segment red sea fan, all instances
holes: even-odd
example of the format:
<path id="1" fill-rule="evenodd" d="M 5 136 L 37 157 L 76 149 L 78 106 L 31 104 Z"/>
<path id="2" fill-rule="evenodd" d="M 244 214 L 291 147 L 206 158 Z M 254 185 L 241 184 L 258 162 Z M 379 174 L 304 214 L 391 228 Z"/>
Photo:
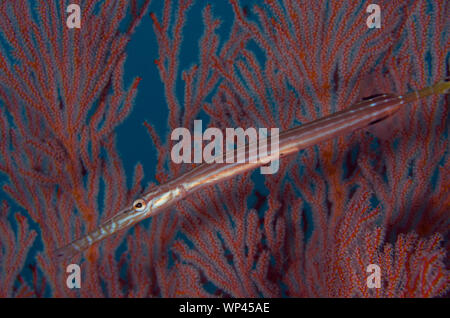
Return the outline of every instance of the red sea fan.
<path id="1" fill-rule="evenodd" d="M 405 110 L 409 115 L 399 115 L 401 124 L 390 132 L 389 140 L 377 138 L 377 134 L 358 133 L 323 144 L 296 157 L 283 159 L 279 173 L 265 178 L 268 208 L 255 211 L 243 203 L 256 188 L 247 175 L 193 196 L 180 205 L 179 212 L 183 212 L 182 233 L 186 237 L 173 245 L 182 273 L 179 295 L 205 295 L 206 286 L 217 295 L 244 296 L 421 296 L 442 295 L 449 287 L 448 273 L 443 262 L 445 251 L 439 247 L 442 238 L 448 235 L 448 207 L 442 171 L 448 163 L 445 144 L 447 110 L 441 98 L 435 97 Z M 209 49 L 205 63 L 222 76 L 218 89 L 204 109 L 215 127 L 266 127 L 277 126 L 286 129 L 298 122 L 303 123 L 349 106 L 363 96 L 381 92 L 401 93 L 445 78 L 445 51 L 436 48 L 449 46 L 440 35 L 445 31 L 445 14 L 448 6 L 419 1 L 412 3 L 382 3 L 386 28 L 379 31 L 366 30 L 364 10 L 347 2 L 324 2 L 313 6 L 307 2 L 293 1 L 269 1 L 253 9 L 256 20 L 249 21 L 236 0 L 232 2 L 236 18 L 229 41 L 218 54 L 213 46 L 202 46 L 203 50 Z M 192 118 L 202 100 L 192 105 L 187 97 L 197 93 L 192 83 L 208 87 L 206 79 L 215 79 L 214 74 L 207 78 L 195 65 L 186 77 L 185 112 Z M 370 291 L 364 285 L 365 267 L 373 263 L 383 263 L 383 290 Z M 352 217 L 364 218 L 372 210 L 376 211 L 377 222 L 358 224 Z M 246 44 L 255 41 L 265 54 L 264 64 Z M 433 205 L 417 205 L 415 197 L 431 196 Z M 372 203 L 365 206 L 349 204 L 362 196 Z M 352 224 L 346 231 L 341 238 L 334 231 L 343 224 Z M 209 29 L 215 24 L 206 8 L 205 23 Z M 353 254 L 361 244 L 373 254 Z M 177 34 L 168 34 L 157 37 L 178 40 Z M 346 239 L 353 244 L 342 246 L 339 239 Z M 427 246 L 415 253 L 413 246 Z M 168 68 L 162 70 L 162 80 L 167 84 L 164 75 Z M 414 231 L 428 238 L 419 239 Z M 157 32 L 169 29 L 156 26 Z M 171 122 L 189 124 L 180 119 Z M 168 21 L 168 10 L 162 20 Z M 375 80 L 367 87 L 369 77 Z M 180 111 L 171 109 L 174 117 Z M 207 32 L 204 39 L 214 36 Z"/>
<path id="2" fill-rule="evenodd" d="M 3 296 L 44 296 L 185 297 L 200 296 L 281 297 L 430 297 L 444 295 L 450 286 L 446 255 L 448 248 L 448 164 L 448 108 L 443 97 L 432 97 L 407 107 L 387 134 L 385 126 L 335 139 L 281 160 L 279 172 L 262 178 L 249 173 L 201 191 L 152 219 L 148 229 L 140 224 L 125 238 L 120 234 L 90 249 L 81 265 L 87 274 L 79 292 L 65 288 L 65 264 L 55 264 L 51 252 L 130 202 L 141 190 L 142 168 L 137 166 L 132 188 L 127 190 L 122 163 L 114 144 L 114 129 L 130 111 L 139 80 L 134 81 L 129 90 L 122 89 L 124 50 L 137 23 L 142 19 L 150 1 L 132 1 L 130 5 L 120 1 L 81 2 L 95 18 L 77 33 L 56 26 L 65 5 L 43 4 L 32 14 L 26 1 L 2 2 L 0 8 L 2 36 L 11 46 L 0 50 L 0 169 L 8 178 L 3 191 L 24 208 L 39 228 L 42 251 L 28 252 L 35 236 L 23 216 L 16 216 L 18 229 L 14 232 L 4 214 L 0 217 L 0 282 L 8 287 Z M 238 1 L 230 1 L 236 18 L 225 41 L 219 35 L 220 20 L 214 17 L 214 6 L 203 9 L 204 34 L 200 40 L 199 62 L 183 72 L 184 95 L 176 94 L 184 29 L 193 0 L 164 1 L 163 13 L 150 13 L 159 47 L 159 56 L 155 61 L 165 88 L 170 130 L 181 126 L 192 129 L 193 120 L 205 115 L 213 127 L 278 127 L 287 129 L 345 108 L 362 98 L 377 93 L 401 93 L 424 87 L 444 78 L 448 56 L 448 4 L 429 1 L 381 1 L 383 28 L 369 30 L 365 24 L 367 1 L 357 5 L 350 1 L 264 1 L 252 8 L 242 9 Z M 165 144 L 150 124 L 146 125 L 158 151 L 156 182 L 162 183 L 191 167 L 172 163 L 169 156 L 173 143 L 167 134 Z M 381 267 L 381 289 L 369 289 L 366 283 L 370 263 Z M 28 253 L 37 260 L 32 267 L 32 279 L 24 279 L 20 269 Z M 109 209 L 99 216 L 101 187 Z M 3 205 L 3 214 L 10 209 Z"/>
<path id="3" fill-rule="evenodd" d="M 122 83 L 125 48 L 136 25 L 146 11 L 150 1 L 133 1 L 129 4 L 119 1 L 105 3 L 90 1 L 78 1 L 88 18 L 81 29 L 70 30 L 65 26 L 66 8 L 70 2 L 54 2 L 2 1 L 0 5 L 0 28 L 3 41 L 0 53 L 0 97 L 3 105 L 0 111 L 1 130 L 0 157 L 0 169 L 10 180 L 3 185 L 4 192 L 25 210 L 38 227 L 43 249 L 32 256 L 36 259 L 32 275 L 37 276 L 36 283 L 47 282 L 44 290 L 34 285 L 35 296 L 43 296 L 50 293 L 54 296 L 77 295 L 65 287 L 65 264 L 56 264 L 51 251 L 96 225 L 100 217 L 99 193 L 104 190 L 104 201 L 113 209 L 105 212 L 105 216 L 124 205 L 140 191 L 139 185 L 132 189 L 127 189 L 119 155 L 116 150 L 114 130 L 130 112 L 136 92 L 139 79 L 134 80 L 129 89 L 124 89 Z M 81 290 L 81 295 L 90 296 L 104 294 L 99 283 L 103 280 L 113 281 L 106 270 L 99 273 L 98 268 L 111 266 L 106 258 L 98 262 L 98 253 L 94 249 L 89 252 L 86 270 L 90 283 L 88 288 Z M 120 237 L 106 243 L 105 248 L 116 249 L 120 242 Z M 1 271 L 6 273 L 15 260 L 4 260 Z M 143 173 L 138 165 L 134 184 L 139 184 Z M 120 289 L 110 287 L 109 295 L 119 295 Z M 122 34 L 119 30 L 124 28 L 123 21 L 128 14 L 127 24 Z"/>
<path id="4" fill-rule="evenodd" d="M 0 278 L 1 286 L 0 297 L 25 297 L 33 295 L 33 291 L 20 275 L 23 266 L 30 249 L 34 242 L 37 235 L 35 231 L 29 229 L 29 225 L 25 217 L 19 214 L 15 214 L 17 229 L 13 231 L 11 224 L 7 219 L 10 209 L 6 202 L 2 202 L 0 209 Z M 20 288 L 15 285 L 17 279 L 20 281 Z"/>

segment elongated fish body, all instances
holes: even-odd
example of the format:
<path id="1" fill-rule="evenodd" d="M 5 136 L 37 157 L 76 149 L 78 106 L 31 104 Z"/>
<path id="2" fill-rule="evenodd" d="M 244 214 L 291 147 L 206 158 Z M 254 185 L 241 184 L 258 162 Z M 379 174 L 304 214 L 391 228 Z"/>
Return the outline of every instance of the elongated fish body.
<path id="1" fill-rule="evenodd" d="M 246 145 L 241 149 L 231 150 L 232 156 L 242 150 L 247 160 L 243 162 L 238 161 L 231 163 L 221 163 L 215 162 L 202 164 L 188 172 L 160 186 L 154 191 L 145 194 L 142 198 L 135 201 L 131 207 L 121 211 L 94 230 L 85 236 L 56 251 L 56 256 L 60 258 L 70 257 L 86 249 L 93 244 L 117 232 L 133 225 L 144 219 L 155 215 L 165 210 L 192 193 L 204 187 L 213 185 L 264 165 L 271 161 L 317 144 L 323 141 L 343 135 L 368 126 L 391 116 L 399 110 L 403 104 L 413 102 L 431 95 L 447 93 L 450 87 L 448 79 L 426 88 L 401 96 L 384 94 L 358 103 L 345 110 L 338 112 L 303 125 L 287 130 L 279 134 L 276 150 L 272 149 L 262 154 L 257 152 L 251 151 L 252 147 L 257 147 L 257 144 Z M 217 155 L 226 158 L 228 153 Z"/>

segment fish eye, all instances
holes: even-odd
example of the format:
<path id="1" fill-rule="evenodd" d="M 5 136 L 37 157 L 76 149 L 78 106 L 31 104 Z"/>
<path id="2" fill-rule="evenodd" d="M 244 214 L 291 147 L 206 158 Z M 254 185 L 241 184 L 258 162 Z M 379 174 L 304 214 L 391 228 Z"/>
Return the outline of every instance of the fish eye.
<path id="1" fill-rule="evenodd" d="M 134 210 L 138 212 L 140 212 L 144 210 L 145 210 L 146 206 L 146 202 L 142 199 L 137 199 L 139 200 L 134 201 L 133 206 Z"/>

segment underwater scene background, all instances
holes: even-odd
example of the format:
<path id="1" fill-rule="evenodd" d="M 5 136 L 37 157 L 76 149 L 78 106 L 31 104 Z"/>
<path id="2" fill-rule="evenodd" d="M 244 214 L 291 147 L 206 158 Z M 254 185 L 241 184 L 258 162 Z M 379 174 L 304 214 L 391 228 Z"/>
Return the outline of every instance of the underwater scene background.
<path id="1" fill-rule="evenodd" d="M 98 226 L 147 191 L 193 168 L 194 164 L 174 164 L 170 159 L 170 132 L 177 127 L 193 128 L 195 118 L 212 127 L 278 127 L 283 131 L 347 108 L 365 97 L 383 93 L 401 94 L 425 87 L 449 76 L 449 1 L 376 1 L 381 8 L 382 27 L 371 29 L 366 25 L 368 1 L 192 1 L 133 0 L 129 1 L 46 1 L 6 0 L 0 2 L 0 252 L 0 297 L 446 297 L 450 286 L 449 257 L 450 204 L 448 95 L 434 96 L 406 106 L 395 117 L 370 128 L 328 141 L 283 159 L 276 174 L 263 176 L 257 170 L 196 192 L 172 208 L 98 244 L 70 260 L 56 261 L 54 251 Z M 73 3 L 81 5 L 82 23 L 80 30 L 66 28 L 66 7 Z M 81 288 L 68 289 L 66 266 L 79 263 L 82 271 Z M 367 265 L 378 264 L 381 270 L 381 288 L 367 288 Z"/>

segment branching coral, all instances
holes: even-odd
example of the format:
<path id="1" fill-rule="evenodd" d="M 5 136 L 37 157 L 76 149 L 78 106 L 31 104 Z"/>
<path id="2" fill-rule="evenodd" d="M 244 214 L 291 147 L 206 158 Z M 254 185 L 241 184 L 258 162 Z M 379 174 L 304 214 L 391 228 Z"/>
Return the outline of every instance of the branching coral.
<path id="1" fill-rule="evenodd" d="M 131 110 L 139 80 L 135 80 L 127 91 L 122 83 L 126 46 L 134 29 L 147 10 L 150 1 L 81 2 L 92 18 L 80 31 L 73 32 L 57 26 L 65 5 L 43 4 L 31 9 L 25 1 L 0 3 L 0 24 L 5 45 L 0 50 L 0 169 L 8 178 L 3 191 L 27 211 L 30 218 L 38 225 L 43 248 L 37 252 L 32 283 L 21 277 L 21 267 L 36 235 L 19 214 L 15 232 L 5 217 L 0 219 L 1 250 L 0 279 L 8 287 L 2 296 L 90 296 L 169 297 L 197 296 L 404 297 L 427 297 L 443 295 L 449 289 L 448 252 L 449 219 L 448 198 L 448 108 L 444 97 L 433 97 L 405 108 L 390 126 L 384 122 L 369 131 L 352 133 L 282 160 L 278 173 L 261 178 L 249 173 L 193 194 L 174 208 L 153 218 L 149 227 L 138 225 L 126 236 L 118 235 L 89 250 L 82 265 L 86 277 L 79 293 L 65 288 L 64 264 L 55 264 L 51 251 L 90 229 L 136 197 L 142 191 L 143 169 L 137 164 L 132 189 L 127 189 L 121 158 L 116 150 L 114 130 Z M 226 40 L 221 42 L 219 19 L 215 18 L 214 7 L 208 6 L 203 10 L 204 33 L 199 42 L 200 52 L 197 64 L 182 72 L 184 95 L 176 94 L 183 34 L 193 0 L 165 1 L 162 13 L 150 13 L 160 52 L 155 62 L 165 88 L 170 130 L 181 126 L 192 129 L 193 120 L 207 115 L 211 127 L 279 127 L 283 130 L 345 108 L 362 98 L 377 93 L 401 93 L 424 87 L 444 78 L 448 61 L 448 3 L 425 1 L 382 1 L 383 29 L 368 30 L 365 23 L 367 2 L 356 5 L 349 1 L 324 1 L 312 5 L 307 1 L 268 1 L 243 10 L 237 0 L 230 1 L 236 18 Z M 161 184 L 193 167 L 174 164 L 169 158 L 172 142 L 168 135 L 160 137 L 149 123 L 145 124 L 158 152 L 156 181 Z M 367 266 L 374 263 L 381 267 L 382 289 L 367 289 Z"/>

